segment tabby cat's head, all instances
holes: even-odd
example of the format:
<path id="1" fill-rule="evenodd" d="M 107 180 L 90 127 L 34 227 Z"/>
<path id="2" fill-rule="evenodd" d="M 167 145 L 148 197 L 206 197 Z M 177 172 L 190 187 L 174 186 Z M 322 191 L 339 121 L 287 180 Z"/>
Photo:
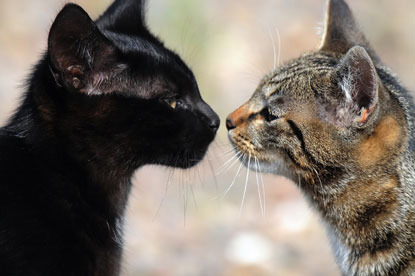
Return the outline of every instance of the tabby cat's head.
<path id="1" fill-rule="evenodd" d="M 334 178 L 336 171 L 362 171 L 373 168 L 397 155 L 401 148 L 405 135 L 403 115 L 395 112 L 396 106 L 391 100 L 378 75 L 376 67 L 379 61 L 363 35 L 357 27 L 350 10 L 343 0 L 330 0 L 328 5 L 324 38 L 320 49 L 289 62 L 264 78 L 249 101 L 227 117 L 227 125 L 230 140 L 236 149 L 245 153 L 241 159 L 248 163 L 249 158 L 258 160 L 260 170 L 276 173 L 283 173 L 278 170 L 281 159 L 289 175 L 296 181 L 299 176 L 314 182 L 318 176 L 328 172 Z M 257 162 L 250 161 L 251 168 L 258 167 Z"/>
<path id="2" fill-rule="evenodd" d="M 192 72 L 179 56 L 168 49 L 147 30 L 144 20 L 144 0 L 117 0 L 109 8 L 95 23 L 82 8 L 74 4 L 67 4 L 58 15 L 50 30 L 46 60 L 50 77 L 48 94 L 37 94 L 36 99 L 40 115 L 54 130 L 60 136 L 66 138 L 68 143 L 86 155 L 121 163 L 141 165 L 148 163 L 182 167 L 192 166 L 202 159 L 219 126 L 219 119 L 215 112 L 202 100 L 196 81 Z"/>

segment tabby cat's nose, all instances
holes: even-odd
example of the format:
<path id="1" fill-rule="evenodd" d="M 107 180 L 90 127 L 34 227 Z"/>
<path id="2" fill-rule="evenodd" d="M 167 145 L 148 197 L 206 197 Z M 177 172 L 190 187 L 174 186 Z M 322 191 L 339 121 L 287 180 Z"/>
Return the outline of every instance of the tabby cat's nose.
<path id="1" fill-rule="evenodd" d="M 226 126 L 228 130 L 228 131 L 233 129 L 237 127 L 247 121 L 249 114 L 248 104 L 244 104 L 229 115 L 228 116 L 226 120 Z"/>
<path id="2" fill-rule="evenodd" d="M 233 121 L 229 118 L 227 118 L 226 122 L 226 126 L 228 130 L 232 130 L 232 129 L 236 128 L 236 127 Z"/>

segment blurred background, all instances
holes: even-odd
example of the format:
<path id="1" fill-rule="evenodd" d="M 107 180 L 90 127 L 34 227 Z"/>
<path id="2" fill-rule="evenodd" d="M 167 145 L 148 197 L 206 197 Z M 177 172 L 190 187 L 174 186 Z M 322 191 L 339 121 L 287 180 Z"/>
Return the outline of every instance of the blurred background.
<path id="1" fill-rule="evenodd" d="M 232 158 L 223 123 L 205 161 L 192 170 L 184 171 L 152 166 L 139 169 L 134 178 L 134 187 L 128 208 L 125 230 L 125 247 L 123 276 L 137 276 L 141 275 L 168 276 L 223 275 L 227 276 L 296 275 L 340 275 L 336 266 L 323 228 L 316 213 L 309 207 L 294 184 L 281 177 L 267 175 L 259 176 L 242 168 L 236 178 L 239 162 L 226 162 Z M 219 114 L 223 122 L 228 114 L 248 99 L 263 75 L 272 70 L 274 52 L 280 52 L 280 63 L 318 47 L 323 20 L 325 0 L 150 0 L 147 15 L 149 28 L 165 41 L 166 45 L 179 53 L 194 71 L 204 98 Z M 0 124 L 4 124 L 15 108 L 24 89 L 23 85 L 25 78 L 45 49 L 48 30 L 56 14 L 65 3 L 61 0 L 0 0 Z M 367 36 L 383 61 L 392 68 L 411 91 L 415 91 L 415 0 L 368 0 L 364 1 L 348 0 L 350 5 Z M 110 4 L 111 0 L 76 0 L 95 19 Z M 265 215 L 262 214 L 257 185 L 263 177 L 265 186 Z M 227 194 L 224 193 L 235 178 L 234 184 Z M 247 184 L 247 194 L 243 201 L 243 192 Z"/>

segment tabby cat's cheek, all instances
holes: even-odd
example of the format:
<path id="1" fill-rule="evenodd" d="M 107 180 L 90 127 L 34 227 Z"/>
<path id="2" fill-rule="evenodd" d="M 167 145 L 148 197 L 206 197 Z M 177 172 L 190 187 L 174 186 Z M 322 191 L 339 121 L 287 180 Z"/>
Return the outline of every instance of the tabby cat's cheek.
<path id="1" fill-rule="evenodd" d="M 387 156 L 401 151 L 400 146 L 406 138 L 406 134 L 403 128 L 399 126 L 397 122 L 392 116 L 388 116 L 381 121 L 377 126 L 372 134 L 363 140 L 356 149 L 355 154 L 361 168 L 367 168 L 379 163 L 383 160 L 385 160 Z"/>

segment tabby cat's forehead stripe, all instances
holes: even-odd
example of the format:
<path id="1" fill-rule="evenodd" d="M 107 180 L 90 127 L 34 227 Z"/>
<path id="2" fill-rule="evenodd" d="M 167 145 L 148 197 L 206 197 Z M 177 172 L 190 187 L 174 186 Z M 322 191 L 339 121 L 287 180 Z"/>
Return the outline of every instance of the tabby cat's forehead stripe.
<path id="1" fill-rule="evenodd" d="M 274 76 L 270 81 L 265 84 L 265 86 L 270 87 L 265 95 L 266 100 L 275 94 L 275 93 L 279 92 L 279 88 L 284 85 L 288 83 L 292 83 L 294 80 L 297 81 L 300 79 L 310 79 L 313 75 L 318 74 L 324 74 L 329 72 L 334 68 L 322 66 L 320 67 L 317 66 L 312 68 L 303 67 L 295 68 L 294 70 L 285 72 L 281 74 L 281 73 Z"/>

